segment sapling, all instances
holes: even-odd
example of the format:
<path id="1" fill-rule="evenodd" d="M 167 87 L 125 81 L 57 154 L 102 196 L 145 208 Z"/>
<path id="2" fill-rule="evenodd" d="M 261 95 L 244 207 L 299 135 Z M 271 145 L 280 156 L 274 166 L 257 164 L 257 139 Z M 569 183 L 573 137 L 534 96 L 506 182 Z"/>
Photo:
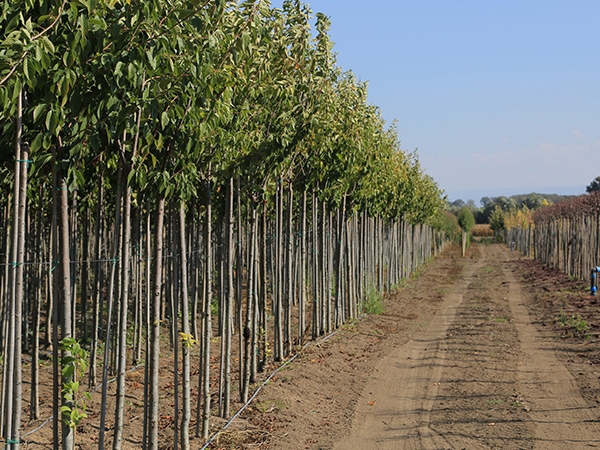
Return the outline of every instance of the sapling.
<path id="1" fill-rule="evenodd" d="M 84 419 L 88 417 L 85 411 L 87 407 L 86 400 L 91 398 L 89 392 L 85 391 L 80 391 L 80 384 L 79 380 L 82 379 L 88 366 L 88 351 L 81 347 L 78 341 L 70 336 L 61 340 L 60 345 L 60 349 L 66 354 L 61 358 L 63 379 L 68 381 L 63 382 L 62 392 L 65 404 L 60 408 L 63 418 L 63 422 L 75 431 L 78 424 Z"/>

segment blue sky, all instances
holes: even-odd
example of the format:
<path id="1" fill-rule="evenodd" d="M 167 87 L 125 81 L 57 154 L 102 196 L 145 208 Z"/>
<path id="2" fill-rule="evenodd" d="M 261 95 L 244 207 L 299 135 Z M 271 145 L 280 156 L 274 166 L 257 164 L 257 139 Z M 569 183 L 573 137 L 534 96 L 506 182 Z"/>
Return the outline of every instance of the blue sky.
<path id="1" fill-rule="evenodd" d="M 359 79 L 369 82 L 369 101 L 379 107 L 388 124 L 396 119 L 403 150 L 417 150 L 424 170 L 435 179 L 452 201 L 457 198 L 478 200 L 483 196 L 507 195 L 532 192 L 571 194 L 583 193 L 586 185 L 600 173 L 600 1 L 594 0 L 315 0 L 306 2 L 314 12 L 322 12 L 332 19 L 331 35 L 340 66 L 355 73 Z"/>

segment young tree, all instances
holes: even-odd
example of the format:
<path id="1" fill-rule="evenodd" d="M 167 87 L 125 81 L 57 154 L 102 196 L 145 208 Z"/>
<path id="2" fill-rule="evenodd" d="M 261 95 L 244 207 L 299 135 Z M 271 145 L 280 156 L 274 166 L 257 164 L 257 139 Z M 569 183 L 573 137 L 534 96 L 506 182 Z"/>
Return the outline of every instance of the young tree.
<path id="1" fill-rule="evenodd" d="M 465 257 L 466 250 L 468 243 L 468 238 L 469 234 L 475 223 L 475 220 L 473 214 L 468 206 L 464 206 L 458 213 L 458 222 L 460 227 L 462 231 L 462 256 Z"/>

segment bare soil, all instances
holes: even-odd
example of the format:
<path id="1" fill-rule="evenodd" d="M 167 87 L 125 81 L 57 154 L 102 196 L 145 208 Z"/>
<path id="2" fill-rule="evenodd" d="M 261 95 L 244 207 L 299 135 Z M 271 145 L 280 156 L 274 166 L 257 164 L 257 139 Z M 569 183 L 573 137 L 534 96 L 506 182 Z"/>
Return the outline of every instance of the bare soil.
<path id="1" fill-rule="evenodd" d="M 424 268 L 397 291 L 384 299 L 385 314 L 366 316 L 307 347 L 267 383 L 247 409 L 209 445 L 214 449 L 533 449 L 583 449 L 600 447 L 600 349 L 599 345 L 600 315 L 595 298 L 590 297 L 583 282 L 569 280 L 566 276 L 496 244 L 474 244 L 463 259 L 458 248 L 451 248 Z M 124 449 L 139 449 L 143 424 L 143 368 L 128 372 Z M 52 424 L 42 425 L 51 414 L 49 378 L 43 378 L 42 418 L 28 421 L 25 414 L 23 449 L 52 448 Z M 161 449 L 172 449 L 174 388 L 169 368 L 165 367 L 161 391 Z M 78 449 L 97 449 L 99 414 L 99 393 L 95 393 L 89 403 L 88 418 L 78 429 L 76 440 Z M 219 433 L 226 421 L 213 419 L 213 433 Z M 201 448 L 204 442 L 194 438 L 192 448 Z M 24 403 L 27 410 L 28 386 L 24 385 Z M 271 365 L 262 376 L 266 378 L 276 367 Z M 167 364 L 172 356 L 166 351 L 162 357 Z M 218 375 L 218 360 L 214 361 L 213 373 Z M 107 446 L 111 444 L 110 426 L 107 433 Z"/>
<path id="2" fill-rule="evenodd" d="M 386 314 L 366 317 L 324 342 L 311 347 L 261 392 L 255 404 L 239 424 L 240 430 L 258 429 L 269 433 L 269 439 L 260 448 L 288 449 L 583 449 L 600 447 L 600 350 L 598 343 L 600 317 L 595 299 L 590 297 L 583 282 L 570 280 L 564 275 L 496 244 L 475 244 L 463 260 L 454 248 L 429 264 L 419 275 L 385 301 Z M 258 442 L 243 444 L 230 432 L 231 448 L 256 448 Z"/>

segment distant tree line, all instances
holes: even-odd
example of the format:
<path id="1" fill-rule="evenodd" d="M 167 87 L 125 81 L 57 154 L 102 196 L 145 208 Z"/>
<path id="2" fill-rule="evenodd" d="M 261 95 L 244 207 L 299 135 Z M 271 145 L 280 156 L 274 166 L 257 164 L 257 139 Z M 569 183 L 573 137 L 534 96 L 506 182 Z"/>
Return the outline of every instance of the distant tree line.
<path id="1" fill-rule="evenodd" d="M 461 199 L 451 202 L 447 202 L 447 210 L 456 216 L 466 206 L 473 214 L 476 224 L 490 224 L 493 229 L 499 232 L 505 229 L 505 223 L 507 219 L 511 221 L 518 215 L 522 216 L 525 213 L 535 211 L 545 206 L 548 206 L 572 198 L 572 196 L 566 196 L 555 194 L 547 194 L 532 193 L 528 194 L 521 194 L 510 196 L 486 197 L 482 197 L 480 201 L 480 207 L 476 206 L 475 201 L 470 199 L 466 202 Z"/>

